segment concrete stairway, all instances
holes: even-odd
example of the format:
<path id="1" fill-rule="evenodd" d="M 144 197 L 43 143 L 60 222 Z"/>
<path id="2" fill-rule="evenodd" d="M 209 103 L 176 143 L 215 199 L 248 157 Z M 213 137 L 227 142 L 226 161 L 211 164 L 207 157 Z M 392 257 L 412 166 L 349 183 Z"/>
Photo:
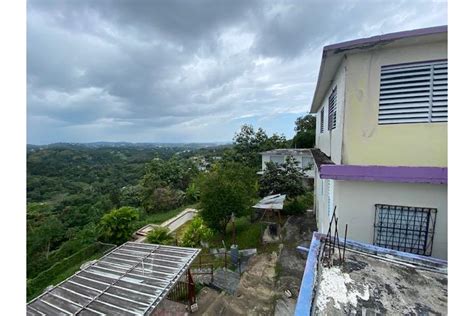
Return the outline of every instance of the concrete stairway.
<path id="1" fill-rule="evenodd" d="M 240 281 L 240 277 L 239 273 L 234 272 L 228 269 L 220 268 L 214 271 L 214 280 L 210 285 L 216 288 L 226 292 L 230 294 L 234 294 L 238 286 Z"/>

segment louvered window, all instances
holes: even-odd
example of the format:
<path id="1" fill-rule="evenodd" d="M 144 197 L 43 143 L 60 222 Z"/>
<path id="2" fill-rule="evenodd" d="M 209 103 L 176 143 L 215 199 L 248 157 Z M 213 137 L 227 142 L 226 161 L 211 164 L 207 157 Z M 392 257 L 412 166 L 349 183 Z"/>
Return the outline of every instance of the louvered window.
<path id="1" fill-rule="evenodd" d="M 442 61 L 413 63 L 400 65 L 382 66 L 381 73 L 379 112 L 378 120 L 380 124 L 415 123 L 447 122 L 448 114 L 448 64 L 446 60 Z"/>
<path id="2" fill-rule="evenodd" d="M 324 107 L 322 107 L 320 114 L 321 114 L 320 117 L 320 133 L 323 133 L 324 131 Z"/>
<path id="3" fill-rule="evenodd" d="M 331 93 L 329 97 L 329 102 L 328 121 L 328 130 L 333 130 L 336 126 L 336 122 L 337 102 L 337 87 L 335 87 Z"/>

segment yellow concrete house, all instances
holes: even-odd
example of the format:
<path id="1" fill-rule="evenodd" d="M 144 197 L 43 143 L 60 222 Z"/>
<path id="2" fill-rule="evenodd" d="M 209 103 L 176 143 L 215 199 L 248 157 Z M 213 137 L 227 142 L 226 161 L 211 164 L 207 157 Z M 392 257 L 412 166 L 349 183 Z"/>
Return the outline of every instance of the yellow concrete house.
<path id="1" fill-rule="evenodd" d="M 315 206 L 319 232 L 327 232 L 334 208 L 340 228 L 348 225 L 348 238 L 354 240 L 406 252 L 447 259 L 447 141 L 448 95 L 447 26 L 441 26 L 395 33 L 324 46 L 318 80 L 310 111 L 317 116 L 316 148 L 312 150 L 316 165 L 315 190 Z"/>

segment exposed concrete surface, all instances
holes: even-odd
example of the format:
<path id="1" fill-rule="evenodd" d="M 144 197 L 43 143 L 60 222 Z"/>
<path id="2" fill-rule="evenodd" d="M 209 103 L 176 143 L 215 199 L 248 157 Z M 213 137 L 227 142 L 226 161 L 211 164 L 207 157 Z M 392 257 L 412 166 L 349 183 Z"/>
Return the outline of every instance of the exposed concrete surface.
<path id="1" fill-rule="evenodd" d="M 429 271 L 392 261 L 384 260 L 356 252 L 346 251 L 346 263 L 342 269 L 338 267 L 322 268 L 320 273 L 317 291 L 314 304 L 315 314 L 342 315 L 385 314 L 391 315 L 395 314 L 414 315 L 447 315 L 447 275 L 442 273 Z"/>
<path id="2" fill-rule="evenodd" d="M 234 296 L 221 292 L 217 297 L 213 294 L 213 299 L 210 305 L 204 307 L 202 300 L 199 306 L 201 315 L 273 315 L 275 295 L 274 289 L 275 279 L 275 267 L 277 259 L 277 254 L 259 254 L 249 259 L 248 268 L 242 275 L 241 280 Z"/>
<path id="3" fill-rule="evenodd" d="M 295 248 L 300 245 L 309 248 L 312 236 L 312 232 L 316 230 L 314 217 L 311 213 L 303 216 L 290 216 L 283 227 L 283 242 L 277 264 L 278 275 L 275 289 L 277 298 L 275 309 L 275 315 L 281 316 L 286 315 L 293 315 L 306 262 L 306 257 Z M 285 294 L 285 290 L 289 290 L 292 295 L 289 299 Z"/>
<path id="4" fill-rule="evenodd" d="M 145 242 L 147 234 L 154 229 L 158 227 L 164 227 L 168 228 L 171 233 L 176 230 L 183 225 L 194 218 L 199 212 L 195 209 L 191 208 L 187 208 L 181 212 L 177 215 L 161 224 L 148 224 L 138 230 L 134 233 L 135 241 L 138 242 Z"/>
<path id="5" fill-rule="evenodd" d="M 249 258 L 246 268 L 242 275 L 235 294 L 231 295 L 223 292 L 219 294 L 216 290 L 207 289 L 198 300 L 199 308 L 198 315 L 294 315 L 294 311 L 302 276 L 304 272 L 306 257 L 296 250 L 296 246 L 301 245 L 309 246 L 311 241 L 312 233 L 315 229 L 315 223 L 314 216 L 291 216 L 282 228 L 282 240 L 278 252 L 257 254 Z M 286 297 L 285 290 L 290 290 L 292 297 Z"/>
<path id="6" fill-rule="evenodd" d="M 219 268 L 214 271 L 212 285 L 230 294 L 234 294 L 238 287 L 240 281 L 240 277 L 239 273 L 231 271 L 230 269 Z"/>
<path id="7" fill-rule="evenodd" d="M 164 299 L 153 312 L 152 316 L 165 316 L 190 315 L 190 314 L 186 309 L 186 305 L 179 303 L 166 299 Z"/>

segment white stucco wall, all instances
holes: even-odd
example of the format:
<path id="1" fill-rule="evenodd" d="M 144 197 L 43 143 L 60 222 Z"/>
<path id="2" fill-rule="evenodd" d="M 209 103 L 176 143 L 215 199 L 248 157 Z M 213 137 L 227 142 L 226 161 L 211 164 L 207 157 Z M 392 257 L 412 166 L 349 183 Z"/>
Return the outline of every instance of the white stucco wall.
<path id="1" fill-rule="evenodd" d="M 348 238 L 359 241 L 372 244 L 374 235 L 375 204 L 383 204 L 407 206 L 437 208 L 437 213 L 435 230 L 433 242 L 432 257 L 447 259 L 447 185 L 372 182 L 356 181 L 334 181 L 334 204 L 337 208 L 336 214 L 339 218 L 339 231 L 343 232 L 346 224 L 348 224 Z M 327 186 L 323 185 L 325 195 L 320 199 L 320 188 L 314 188 L 318 199 L 319 217 L 318 228 L 325 233 L 330 225 L 326 210 L 327 202 Z M 318 179 L 318 183 L 322 180 Z"/>
<path id="2" fill-rule="evenodd" d="M 342 151 L 343 133 L 344 119 L 345 91 L 346 63 L 344 59 L 337 71 L 332 85 L 325 95 L 322 108 L 317 112 L 316 119 L 316 142 L 315 147 L 321 150 L 330 157 L 336 164 L 340 164 L 342 161 Z M 329 96 L 334 88 L 337 86 L 336 120 L 336 127 L 332 130 L 328 130 L 328 115 L 329 109 L 328 105 L 329 101 Z M 324 107 L 324 129 L 323 133 L 320 133 L 321 119 L 321 111 Z"/>

